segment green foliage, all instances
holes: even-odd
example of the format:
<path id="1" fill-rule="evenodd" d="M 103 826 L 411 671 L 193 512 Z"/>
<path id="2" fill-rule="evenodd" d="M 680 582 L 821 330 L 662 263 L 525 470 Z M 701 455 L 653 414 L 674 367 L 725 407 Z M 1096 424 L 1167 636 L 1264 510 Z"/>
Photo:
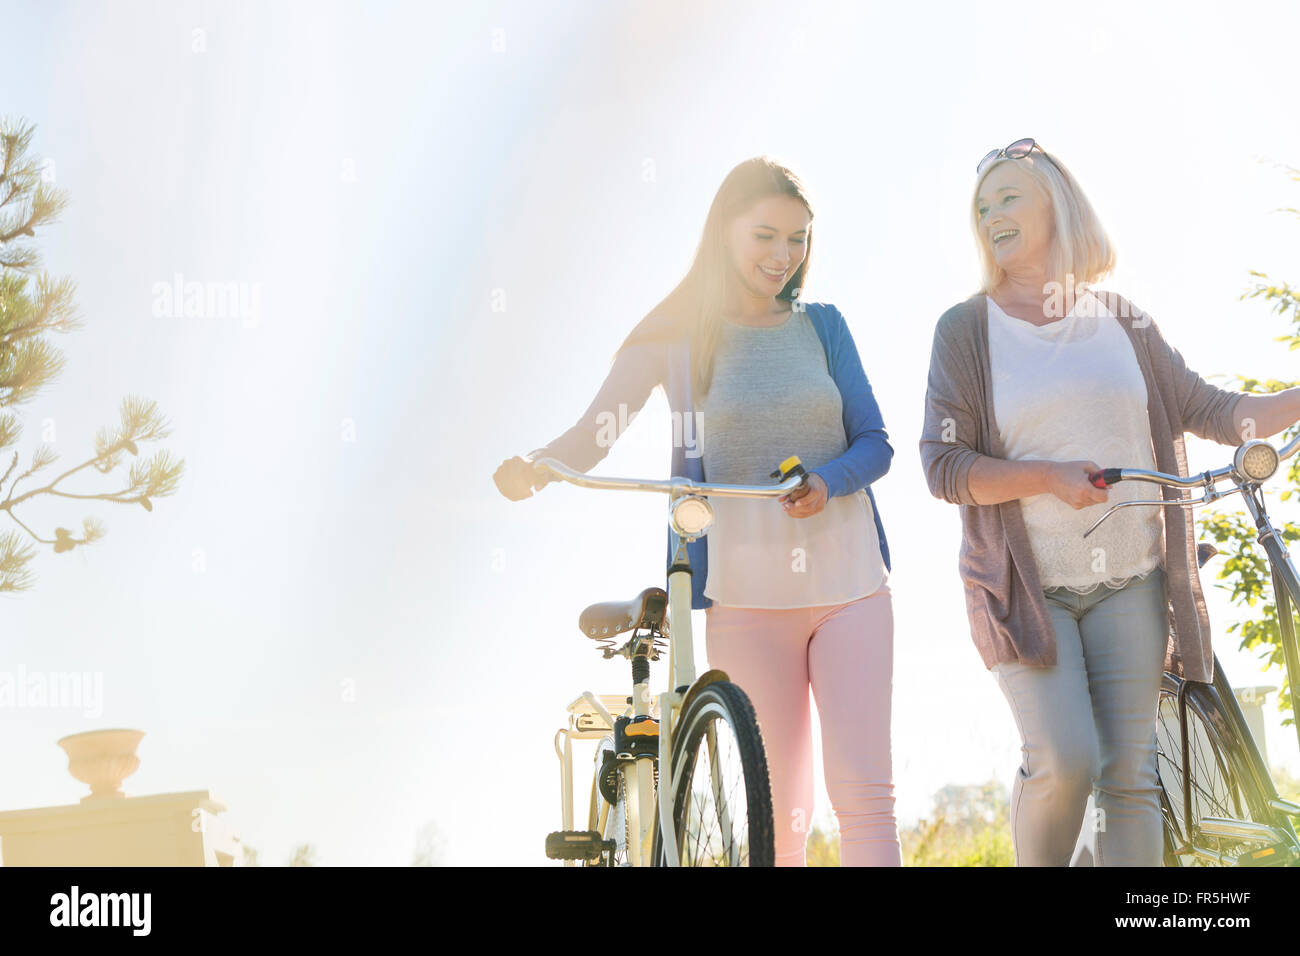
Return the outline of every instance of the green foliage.
<path id="1" fill-rule="evenodd" d="M 1300 802 L 1300 779 L 1283 770 L 1274 769 L 1271 773 L 1274 783 L 1280 797 L 1295 802 Z"/>
<path id="2" fill-rule="evenodd" d="M 1282 691 L 1278 696 L 1278 707 L 1284 714 L 1290 711 L 1290 675 L 1285 675 L 1284 656 L 1270 570 L 1265 554 L 1257 542 L 1257 533 L 1245 510 L 1201 515 L 1202 540 L 1212 541 L 1226 559 L 1218 573 L 1216 587 L 1228 592 L 1232 604 L 1249 610 L 1249 616 L 1229 624 L 1226 633 L 1238 635 L 1241 649 L 1253 651 L 1268 668 L 1279 668 L 1284 674 Z M 1251 270 L 1250 274 L 1256 280 L 1240 299 L 1259 299 L 1271 304 L 1271 310 L 1287 322 L 1289 330 L 1275 339 L 1293 351 L 1300 348 L 1300 291 L 1285 282 L 1274 281 L 1267 274 Z M 1240 391 L 1252 394 L 1271 394 L 1296 386 L 1300 383 L 1233 375 Z M 1289 501 L 1300 492 L 1300 456 L 1295 456 L 1286 468 L 1285 485 L 1275 494 L 1281 501 Z M 1300 525 L 1275 518 L 1274 522 L 1288 547 L 1300 538 Z M 1294 425 L 1272 440 L 1280 446 L 1298 433 Z M 1300 183 L 1300 169 L 1285 167 L 1291 179 Z M 1282 210 L 1300 216 L 1300 210 L 1290 208 Z M 1292 714 L 1283 721 L 1289 725 L 1295 720 Z"/>
<path id="3" fill-rule="evenodd" d="M 810 867 L 838 867 L 840 863 L 840 849 L 838 833 L 833 826 L 825 828 L 815 823 L 810 830 L 806 846 L 806 865 Z"/>
<path id="4" fill-rule="evenodd" d="M 934 810 L 929 818 L 919 820 L 914 826 L 899 831 L 904 866 L 1013 866 L 1014 856 L 1009 825 L 1009 798 L 1005 786 L 995 780 L 981 785 L 948 785 L 934 795 Z M 807 843 L 806 861 L 808 866 L 840 866 L 839 835 L 831 828 L 813 825 Z"/>
<path id="5" fill-rule="evenodd" d="M 1009 797 L 1004 784 L 993 780 L 980 785 L 948 785 L 935 794 L 932 814 L 900 832 L 904 864 L 910 866 L 1010 866 L 1015 863 L 1009 825 Z"/>
<path id="6" fill-rule="evenodd" d="M 313 867 L 317 866 L 316 853 L 316 848 L 310 844 L 301 844 L 294 847 L 288 863 L 288 867 Z"/>
<path id="7" fill-rule="evenodd" d="M 1200 520 L 1204 540 L 1211 540 L 1226 558 L 1218 574 L 1216 587 L 1228 592 L 1232 604 L 1252 609 L 1248 617 L 1229 623 L 1226 633 L 1239 635 L 1241 648 L 1255 653 L 1268 668 L 1280 668 L 1283 672 L 1283 686 L 1278 698 L 1278 706 L 1284 712 L 1289 710 L 1289 676 L 1285 672 L 1280 628 L 1268 560 L 1257 542 L 1254 525 L 1243 511 L 1209 513 Z M 1300 539 L 1300 525 L 1273 519 L 1287 546 Z M 1288 716 L 1283 723 L 1291 723 L 1293 718 Z"/>

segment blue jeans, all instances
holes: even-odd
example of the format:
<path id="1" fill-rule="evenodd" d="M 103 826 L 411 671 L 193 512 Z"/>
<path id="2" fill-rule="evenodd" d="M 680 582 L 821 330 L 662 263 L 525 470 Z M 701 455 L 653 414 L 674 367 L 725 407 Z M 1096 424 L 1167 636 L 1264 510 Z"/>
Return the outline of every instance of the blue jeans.
<path id="1" fill-rule="evenodd" d="M 1102 585 L 1089 595 L 1058 588 L 1044 590 L 1056 637 L 1057 665 L 1036 668 L 1014 663 L 994 667 L 1000 687 L 1010 703 L 1022 740 L 1022 758 L 1011 796 L 1011 826 L 1017 866 L 1067 866 L 1083 826 L 1094 827 L 1097 866 L 1161 866 L 1163 833 L 1159 804 L 1155 737 L 1159 690 L 1168 635 L 1164 571 L 1160 568 L 1118 590 Z M 1096 819 L 1082 820 L 1089 795 L 1094 796 Z"/>

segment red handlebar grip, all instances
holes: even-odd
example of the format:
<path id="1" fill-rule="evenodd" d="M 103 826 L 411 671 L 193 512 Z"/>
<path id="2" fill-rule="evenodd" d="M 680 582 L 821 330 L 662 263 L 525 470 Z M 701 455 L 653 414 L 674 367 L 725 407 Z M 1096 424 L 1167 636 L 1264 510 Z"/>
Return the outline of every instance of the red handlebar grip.
<path id="1" fill-rule="evenodd" d="M 1125 479 L 1122 473 L 1123 469 L 1117 468 L 1108 468 L 1089 474 L 1089 480 L 1094 486 L 1102 489 L 1106 489 Z"/>

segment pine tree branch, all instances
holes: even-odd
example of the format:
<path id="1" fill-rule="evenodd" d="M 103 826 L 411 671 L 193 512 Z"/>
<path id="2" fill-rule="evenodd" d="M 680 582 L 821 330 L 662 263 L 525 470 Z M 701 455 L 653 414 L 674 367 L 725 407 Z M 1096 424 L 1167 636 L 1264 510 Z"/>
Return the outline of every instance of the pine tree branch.
<path id="1" fill-rule="evenodd" d="M 3 163 L 0 167 L 0 185 L 5 186 L 5 198 L 0 203 L 0 245 L 7 245 L 22 236 L 34 237 L 36 228 L 56 221 L 68 204 L 67 194 L 42 181 L 40 165 L 36 158 L 26 156 L 36 129 L 34 124 L 5 121 L 0 123 L 0 150 L 3 154 Z M 25 247 L 5 253 L 2 260 L 9 268 L 34 268 L 39 258 L 33 250 Z M 13 210 L 6 208 L 12 203 L 16 203 Z"/>
<path id="2" fill-rule="evenodd" d="M 9 510 L 13 507 L 37 495 L 47 493 L 53 493 L 58 483 L 79 471 L 91 466 L 96 466 L 100 463 L 101 459 L 97 457 L 89 459 L 65 472 L 48 485 L 28 491 L 15 499 L 12 496 L 18 482 L 29 476 L 34 469 L 29 470 L 16 478 L 10 490 L 10 496 L 0 503 L 0 510 Z"/>
<path id="3" fill-rule="evenodd" d="M 46 539 L 42 538 L 29 528 L 26 524 L 22 522 L 12 510 L 9 511 L 11 519 L 26 531 L 36 541 L 42 543 L 54 543 L 52 539 Z"/>
<path id="4" fill-rule="evenodd" d="M 21 434 L 22 428 L 16 416 L 10 413 L 2 413 L 0 417 L 0 448 L 7 447 L 15 442 Z"/>
<path id="5" fill-rule="evenodd" d="M 34 547 L 23 544 L 17 534 L 11 531 L 0 533 L 0 592 L 15 592 L 29 589 L 34 582 L 34 576 L 28 567 L 36 552 Z"/>
<path id="6" fill-rule="evenodd" d="M 7 496 L 0 504 L 0 511 L 6 512 L 17 521 L 13 508 L 39 495 L 85 500 L 99 500 L 120 503 L 137 503 L 152 512 L 152 498 L 168 496 L 176 491 L 184 469 L 184 460 L 174 460 L 166 450 L 159 451 L 150 459 L 133 463 L 129 472 L 127 487 L 118 491 L 97 493 L 77 493 L 60 489 L 58 484 L 77 473 L 93 466 L 102 473 L 111 472 L 117 465 L 123 452 L 136 456 L 140 452 L 135 442 L 160 440 L 170 434 L 170 429 L 153 401 L 135 396 L 123 398 L 120 412 L 121 424 L 114 434 L 102 428 L 96 440 L 96 455 L 65 471 L 47 484 L 16 495 L 17 484 L 57 458 L 47 446 L 41 446 L 33 455 L 32 466 L 14 478 Z M 23 526 L 38 541 L 50 543 L 49 539 L 42 539 Z M 55 540 L 56 550 L 62 550 L 62 540 Z M 6 479 L 16 464 L 16 458 L 6 473 Z M 74 545 L 86 541 L 68 538 Z"/>
<path id="7" fill-rule="evenodd" d="M 67 195 L 43 180 L 40 160 L 28 154 L 35 131 L 34 124 L 0 119 L 0 449 L 16 443 L 22 431 L 17 416 L 2 409 L 27 402 L 63 370 L 64 355 L 45 338 L 46 333 L 71 331 L 82 326 L 74 304 L 75 285 L 69 278 L 56 279 L 39 270 L 40 253 L 24 240 L 34 238 L 38 228 L 56 221 L 69 204 Z M 94 456 L 62 472 L 45 485 L 20 492 L 17 486 L 59 458 L 47 444 L 33 451 L 30 467 L 11 478 L 20 465 L 17 450 L 0 479 L 0 508 L 35 544 L 52 545 L 56 554 L 101 539 L 105 528 L 95 517 L 84 517 L 80 537 L 63 527 L 55 527 L 52 538 L 42 536 L 19 517 L 15 509 L 38 496 L 139 504 L 152 512 L 151 498 L 174 494 L 185 466 L 163 449 L 147 460 L 132 462 L 124 489 L 98 493 L 71 492 L 60 487 L 61 483 L 92 466 L 105 475 L 116 468 L 124 453 L 139 456 L 138 442 L 159 440 L 171 432 L 154 401 L 128 395 L 121 403 L 119 426 L 98 431 Z M 0 591 L 20 591 L 31 586 L 33 578 L 28 566 L 36 551 L 11 530 L 0 533 Z"/>

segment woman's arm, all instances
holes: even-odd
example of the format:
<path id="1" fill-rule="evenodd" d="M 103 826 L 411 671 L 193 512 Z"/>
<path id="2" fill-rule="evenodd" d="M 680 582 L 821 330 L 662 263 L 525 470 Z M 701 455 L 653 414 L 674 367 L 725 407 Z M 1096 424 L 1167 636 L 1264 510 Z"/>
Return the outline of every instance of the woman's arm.
<path id="1" fill-rule="evenodd" d="M 1266 438 L 1284 430 L 1300 420 L 1300 386 L 1269 394 L 1242 394 L 1235 406 L 1234 413 L 1238 429 L 1237 434 L 1242 437 Z"/>
<path id="2" fill-rule="evenodd" d="M 935 497 L 957 504 L 990 505 L 1050 492 L 1077 509 L 1106 500 L 1106 492 L 1089 484 L 1088 473 L 1097 470 L 1095 463 L 1084 461 L 1004 460 L 976 451 L 978 428 L 976 411 L 964 397 L 960 383 L 967 358 L 947 339 L 945 324 L 941 318 L 933 340 L 920 451 L 928 486 Z"/>
<path id="3" fill-rule="evenodd" d="M 978 459 L 989 458 L 977 450 L 978 432 L 976 410 L 963 395 L 961 385 L 962 363 L 971 360 L 959 355 L 948 338 L 945 316 L 936 326 L 933 339 L 922 429 L 919 447 L 923 468 L 931 494 L 950 503 L 968 505 L 986 503 L 976 499 L 969 485 L 970 472 Z"/>
<path id="4" fill-rule="evenodd" d="M 1277 396 L 1248 396 L 1243 393 L 1219 388 L 1207 382 L 1195 371 L 1188 367 L 1180 352 L 1166 341 L 1154 320 L 1138 309 L 1139 318 L 1147 322 L 1153 345 L 1153 358 L 1162 357 L 1167 362 L 1173 379 L 1175 400 L 1180 412 L 1184 431 L 1227 445 L 1238 445 L 1245 441 L 1253 420 L 1254 437 L 1263 437 L 1274 433 L 1295 420 L 1281 421 L 1293 398 L 1283 399 L 1280 403 L 1272 401 Z M 1264 402 L 1247 402 L 1247 398 L 1261 398 Z M 1276 423 L 1276 427 L 1265 430 L 1262 426 Z"/>
<path id="5" fill-rule="evenodd" d="M 659 342 L 630 345 L 619 354 L 605 380 L 592 402 L 576 423 L 548 445 L 534 450 L 524 457 L 531 461 L 541 457 L 553 457 L 579 472 L 587 473 L 606 456 L 613 444 L 644 406 L 651 392 L 665 377 L 665 360 L 670 344 Z"/>
<path id="6" fill-rule="evenodd" d="M 848 446 L 843 454 L 818 468 L 812 469 L 811 474 L 819 476 L 826 486 L 829 497 L 847 495 L 869 486 L 888 472 L 894 452 L 888 440 L 880 410 L 864 371 L 855 343 L 843 317 L 834 306 L 826 306 L 832 314 L 830 332 L 838 335 L 839 340 L 831 373 L 842 397 L 844 426 Z"/>
<path id="7" fill-rule="evenodd" d="M 1095 462 L 1087 460 L 1062 461 L 1046 460 L 1003 460 L 981 455 L 969 470 L 968 484 L 976 504 L 987 505 L 1049 493 L 1078 510 L 1108 500 L 1107 492 L 1091 484 L 1089 476 L 1101 469 Z"/>
<path id="8" fill-rule="evenodd" d="M 1053 462 L 1036 460 L 1026 461 L 1004 460 L 981 454 L 972 464 L 967 474 L 967 484 L 973 503 L 981 505 L 997 504 L 1006 501 L 1035 496 L 1047 492 L 1048 468 Z"/>

